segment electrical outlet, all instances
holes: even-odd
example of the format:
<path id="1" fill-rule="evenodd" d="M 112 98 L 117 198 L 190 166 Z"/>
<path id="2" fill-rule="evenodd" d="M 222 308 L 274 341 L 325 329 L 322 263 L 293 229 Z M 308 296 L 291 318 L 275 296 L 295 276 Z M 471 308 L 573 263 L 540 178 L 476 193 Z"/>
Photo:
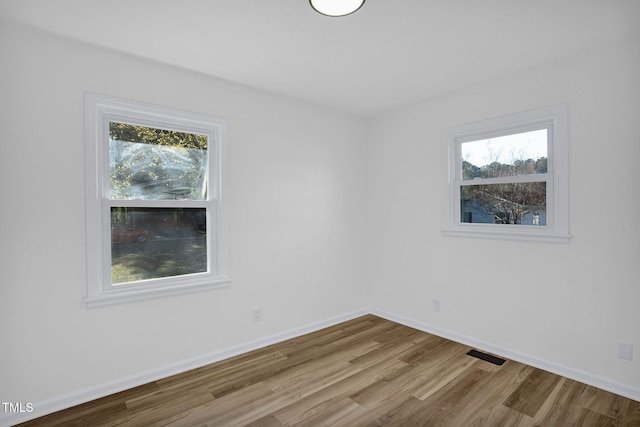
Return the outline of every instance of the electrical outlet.
<path id="1" fill-rule="evenodd" d="M 619 342 L 618 345 L 618 357 L 621 359 L 631 361 L 633 360 L 633 345 L 629 343 Z"/>
<path id="2" fill-rule="evenodd" d="M 256 323 L 261 321 L 262 317 L 262 309 L 259 307 L 255 307 L 252 312 L 253 316 L 253 322 Z"/>
<path id="3" fill-rule="evenodd" d="M 440 299 L 436 298 L 433 298 L 432 301 L 432 307 L 433 311 L 438 312 L 440 312 Z"/>

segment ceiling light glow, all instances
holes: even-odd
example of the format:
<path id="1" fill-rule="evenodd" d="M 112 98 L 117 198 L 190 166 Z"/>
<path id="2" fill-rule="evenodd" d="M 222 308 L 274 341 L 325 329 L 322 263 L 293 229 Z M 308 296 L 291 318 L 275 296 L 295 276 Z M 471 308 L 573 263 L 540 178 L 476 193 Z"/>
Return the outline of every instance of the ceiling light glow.
<path id="1" fill-rule="evenodd" d="M 348 15 L 360 9 L 365 0 L 309 0 L 311 7 L 319 13 L 327 16 L 338 17 Z"/>

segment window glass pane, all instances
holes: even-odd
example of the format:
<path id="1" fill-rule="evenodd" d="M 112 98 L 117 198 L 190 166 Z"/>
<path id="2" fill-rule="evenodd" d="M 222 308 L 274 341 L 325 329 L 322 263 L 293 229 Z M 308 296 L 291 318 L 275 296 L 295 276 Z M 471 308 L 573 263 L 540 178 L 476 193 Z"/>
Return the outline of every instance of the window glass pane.
<path id="1" fill-rule="evenodd" d="M 461 143 L 462 176 L 464 180 L 479 178 L 488 178 L 543 173 L 547 173 L 547 129 L 533 131 L 493 138 Z"/>
<path id="2" fill-rule="evenodd" d="M 112 207 L 111 212 L 111 231 L 112 283 L 114 284 L 204 272 L 207 272 L 206 208 L 173 209 L 161 208 L 138 208 Z"/>
<path id="3" fill-rule="evenodd" d="M 207 184 L 207 157 L 208 137 L 204 135 L 166 130 L 114 122 L 110 122 L 109 143 L 110 183 L 110 198 L 115 199 L 187 200 L 206 200 Z"/>
<path id="4" fill-rule="evenodd" d="M 517 183 L 461 186 L 460 199 L 461 210 L 460 221 L 464 223 L 518 224 L 523 225 L 546 225 L 546 182 L 530 182 L 526 183 Z"/>

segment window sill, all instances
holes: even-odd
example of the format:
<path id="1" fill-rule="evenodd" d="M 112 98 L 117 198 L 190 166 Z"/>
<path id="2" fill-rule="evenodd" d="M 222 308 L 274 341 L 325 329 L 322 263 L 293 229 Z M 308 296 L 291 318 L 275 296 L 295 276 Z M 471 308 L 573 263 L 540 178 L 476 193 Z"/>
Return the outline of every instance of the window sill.
<path id="1" fill-rule="evenodd" d="M 87 296 L 84 300 L 88 308 L 102 307 L 103 306 L 143 300 L 167 296 L 197 292 L 220 288 L 229 287 L 231 283 L 231 278 L 220 278 L 213 281 L 192 284 L 140 289 L 131 287 L 120 289 L 115 289 L 104 291 L 97 295 Z"/>
<path id="2" fill-rule="evenodd" d="M 528 227 L 515 230 L 511 229 L 496 229 L 491 224 L 486 227 L 479 226 L 454 228 L 452 227 L 444 227 L 441 229 L 443 236 L 450 237 L 483 238 L 482 239 L 508 240 L 533 242 L 565 244 L 569 243 L 570 238 L 570 234 L 550 231 L 542 231 L 536 227 Z"/>

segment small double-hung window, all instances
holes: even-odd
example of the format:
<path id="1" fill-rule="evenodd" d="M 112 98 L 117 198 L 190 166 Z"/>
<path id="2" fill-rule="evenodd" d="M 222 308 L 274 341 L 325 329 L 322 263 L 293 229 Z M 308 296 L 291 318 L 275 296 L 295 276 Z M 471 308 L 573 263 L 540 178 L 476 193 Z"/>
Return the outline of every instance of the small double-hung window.
<path id="1" fill-rule="evenodd" d="M 220 118 L 96 95 L 88 94 L 86 98 L 86 167 L 88 288 L 86 301 L 89 307 L 225 286 L 230 283 L 228 269 L 226 123 Z"/>
<path id="2" fill-rule="evenodd" d="M 443 234 L 451 236 L 476 237 L 561 242 L 568 242 L 568 184 L 567 109 L 565 104 L 462 125 L 446 129 L 444 138 L 445 172 L 443 194 Z"/>

